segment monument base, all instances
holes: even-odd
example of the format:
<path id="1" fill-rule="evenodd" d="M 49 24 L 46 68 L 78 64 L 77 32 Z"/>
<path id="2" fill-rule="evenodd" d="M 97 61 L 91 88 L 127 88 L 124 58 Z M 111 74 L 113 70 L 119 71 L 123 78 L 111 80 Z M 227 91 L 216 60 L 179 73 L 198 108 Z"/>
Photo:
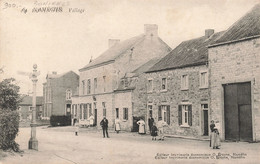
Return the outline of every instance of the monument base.
<path id="1" fill-rule="evenodd" d="M 31 149 L 39 151 L 38 150 L 38 140 L 36 139 L 30 138 L 28 148 Z"/>

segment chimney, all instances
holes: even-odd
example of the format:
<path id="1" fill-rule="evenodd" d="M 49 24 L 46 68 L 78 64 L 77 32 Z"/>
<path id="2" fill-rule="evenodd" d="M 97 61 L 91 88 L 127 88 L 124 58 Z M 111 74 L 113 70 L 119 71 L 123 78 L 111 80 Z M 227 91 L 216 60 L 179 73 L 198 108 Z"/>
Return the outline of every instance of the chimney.
<path id="1" fill-rule="evenodd" d="M 55 71 L 53 71 L 52 74 L 57 75 L 57 72 Z"/>
<path id="2" fill-rule="evenodd" d="M 144 27 L 144 32 L 146 37 L 158 37 L 158 25 L 154 24 L 145 24 Z"/>
<path id="3" fill-rule="evenodd" d="M 214 29 L 206 29 L 205 31 L 205 35 L 208 39 L 213 33 L 214 35 Z"/>
<path id="4" fill-rule="evenodd" d="M 109 49 L 110 48 L 115 45 L 116 45 L 121 41 L 118 39 L 109 39 L 108 42 Z"/>

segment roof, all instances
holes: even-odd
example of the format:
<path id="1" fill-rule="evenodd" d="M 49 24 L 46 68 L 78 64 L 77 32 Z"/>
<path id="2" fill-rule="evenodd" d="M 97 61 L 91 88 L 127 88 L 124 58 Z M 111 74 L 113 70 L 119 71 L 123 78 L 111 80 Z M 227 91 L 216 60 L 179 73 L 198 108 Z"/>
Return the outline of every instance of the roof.
<path id="1" fill-rule="evenodd" d="M 32 96 L 29 96 L 27 95 L 22 98 L 22 102 L 19 103 L 19 105 L 30 105 L 31 107 L 32 103 Z M 36 105 L 42 105 L 43 103 L 43 96 L 37 96 L 36 99 Z"/>
<path id="2" fill-rule="evenodd" d="M 105 63 L 114 61 L 115 59 L 125 52 L 132 49 L 135 44 L 137 44 L 143 40 L 144 40 L 145 36 L 143 34 L 126 40 L 120 43 L 113 46 L 100 55 L 99 57 L 95 59 L 90 63 L 84 67 L 79 70 L 80 71 L 82 71 L 88 68 L 91 68 L 95 66 L 100 65 Z"/>
<path id="3" fill-rule="evenodd" d="M 255 36 L 260 35 L 260 4 L 256 4 L 252 9 L 236 22 L 219 38 L 213 43 L 211 44 L 219 44 L 221 43 L 234 41 Z"/>
<path id="4" fill-rule="evenodd" d="M 145 72 L 146 72 L 160 60 L 162 58 L 157 57 L 159 58 L 156 58 L 152 59 L 138 68 L 131 73 L 135 74 L 132 76 L 137 76 Z"/>
<path id="5" fill-rule="evenodd" d="M 167 55 L 163 58 L 150 69 L 145 72 L 152 72 L 179 68 L 191 66 L 202 65 L 207 63 L 208 61 L 208 50 L 207 46 L 211 43 L 222 34 L 223 34 L 223 32 L 219 32 L 210 36 L 209 38 L 205 36 L 183 42 L 180 44 L 173 50 Z"/>
<path id="6" fill-rule="evenodd" d="M 146 36 L 143 34 L 126 40 L 119 43 L 113 46 L 100 55 L 100 56 L 84 67 L 79 70 L 80 71 L 84 71 L 84 70 L 93 68 L 99 66 L 114 62 L 115 60 L 126 52 L 133 51 L 134 48 L 138 45 L 147 45 L 145 44 L 144 44 Z M 161 46 L 161 50 L 161 55 L 164 55 L 168 53 L 172 49 L 159 37 L 157 37 L 158 41 L 158 42 Z M 138 53 L 138 52 L 134 51 L 134 53 Z M 166 52 L 164 53 L 162 53 L 162 52 Z"/>
<path id="7" fill-rule="evenodd" d="M 62 77 L 67 74 L 69 73 L 73 73 L 77 75 L 76 73 L 72 71 L 70 71 L 60 74 L 50 74 L 48 73 L 46 77 L 47 78 L 58 78 Z"/>

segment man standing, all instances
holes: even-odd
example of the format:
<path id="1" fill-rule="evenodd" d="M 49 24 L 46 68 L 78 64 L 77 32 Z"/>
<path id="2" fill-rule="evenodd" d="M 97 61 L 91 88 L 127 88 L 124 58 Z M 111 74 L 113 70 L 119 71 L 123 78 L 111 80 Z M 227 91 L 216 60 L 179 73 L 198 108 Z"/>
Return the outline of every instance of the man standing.
<path id="1" fill-rule="evenodd" d="M 100 123 L 101 126 L 103 130 L 103 136 L 105 139 L 105 132 L 107 136 L 107 138 L 109 138 L 107 128 L 108 130 L 108 121 L 105 116 L 104 116 L 101 122 Z"/>
<path id="2" fill-rule="evenodd" d="M 148 124 L 150 133 L 151 135 L 151 129 L 153 125 L 154 121 L 154 120 L 150 114 L 150 116 L 148 120 Z"/>

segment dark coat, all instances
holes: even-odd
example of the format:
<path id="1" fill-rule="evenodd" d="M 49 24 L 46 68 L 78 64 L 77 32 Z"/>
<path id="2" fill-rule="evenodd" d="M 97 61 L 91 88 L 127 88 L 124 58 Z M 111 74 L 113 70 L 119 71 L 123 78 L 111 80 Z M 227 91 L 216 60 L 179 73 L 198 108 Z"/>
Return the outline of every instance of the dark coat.
<path id="1" fill-rule="evenodd" d="M 154 124 L 151 129 L 151 136 L 157 136 L 157 132 L 158 130 L 156 126 Z"/>
<path id="2" fill-rule="evenodd" d="M 212 132 L 214 131 L 215 124 L 214 123 L 210 124 L 211 133 Z"/>
<path id="3" fill-rule="evenodd" d="M 103 128 L 107 128 L 108 126 L 108 120 L 106 118 L 104 119 L 100 122 L 101 127 Z"/>
<path id="4" fill-rule="evenodd" d="M 149 127 L 152 127 L 154 122 L 154 119 L 152 118 L 150 118 L 149 117 L 148 122 Z"/>

